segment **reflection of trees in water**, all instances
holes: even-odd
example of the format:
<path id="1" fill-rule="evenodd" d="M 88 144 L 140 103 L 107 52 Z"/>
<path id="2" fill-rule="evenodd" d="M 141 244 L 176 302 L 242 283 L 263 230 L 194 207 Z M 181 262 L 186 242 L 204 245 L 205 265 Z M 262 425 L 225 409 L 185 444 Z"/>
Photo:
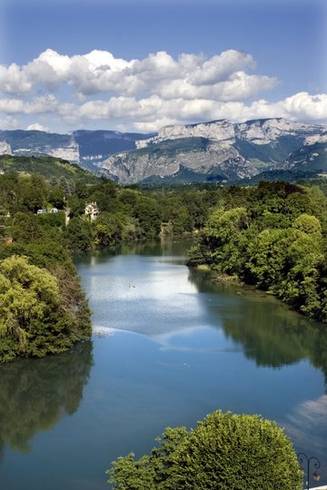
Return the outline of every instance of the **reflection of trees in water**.
<path id="1" fill-rule="evenodd" d="M 27 451 L 29 441 L 37 432 L 51 428 L 66 414 L 72 415 L 78 408 L 83 395 L 83 390 L 88 380 L 92 363 L 92 345 L 90 341 L 78 345 L 69 352 L 39 360 L 22 360 L 0 367 L 0 456 L 2 448 L 8 445 L 21 451 Z"/>
<path id="2" fill-rule="evenodd" d="M 223 326 L 226 334 L 232 338 L 233 340 L 242 344 L 246 357 L 256 360 L 257 366 L 279 367 L 297 362 L 307 357 L 312 348 L 312 336 L 315 336 L 314 329 L 303 324 L 301 320 L 290 317 L 285 310 L 281 311 L 277 305 L 272 308 L 270 304 L 265 305 L 261 304 L 258 305 L 251 302 L 249 305 L 243 305 L 241 310 L 242 314 L 242 318 L 230 319 L 225 320 Z"/>
<path id="3" fill-rule="evenodd" d="M 124 243 L 101 250 L 92 251 L 92 253 L 80 255 L 77 263 L 80 264 L 90 265 L 93 263 L 99 264 L 108 262 L 108 258 L 113 258 L 118 255 L 136 255 L 154 257 L 168 256 L 174 258 L 173 262 L 180 263 L 184 258 L 186 253 L 185 251 L 189 249 L 192 244 L 192 240 L 188 239 L 174 241 L 170 239 L 159 242 L 157 241 L 136 242 L 138 241 Z"/>
<path id="4" fill-rule="evenodd" d="M 297 362 L 303 359 L 309 359 L 315 367 L 321 369 L 324 374 L 327 387 L 327 328 L 309 321 L 300 315 L 289 310 L 279 301 L 256 292 L 251 293 L 244 290 L 237 289 L 240 294 L 236 296 L 236 290 L 230 286 L 217 286 L 209 279 L 209 275 L 191 271 L 190 280 L 196 284 L 200 292 L 213 293 L 222 293 L 226 301 L 223 300 L 217 309 L 217 314 L 220 318 L 225 334 L 235 342 L 241 344 L 247 358 L 254 359 L 257 365 L 276 368 Z M 229 300 L 233 300 L 232 307 Z"/>

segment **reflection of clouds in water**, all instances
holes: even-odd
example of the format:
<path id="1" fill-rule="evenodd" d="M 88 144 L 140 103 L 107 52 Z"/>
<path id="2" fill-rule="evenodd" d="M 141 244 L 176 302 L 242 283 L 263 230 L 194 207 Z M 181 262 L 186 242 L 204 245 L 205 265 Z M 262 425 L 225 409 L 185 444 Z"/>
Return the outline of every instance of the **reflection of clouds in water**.
<path id="1" fill-rule="evenodd" d="M 114 329 L 112 329 L 108 327 L 96 325 L 93 325 L 92 332 L 94 336 L 102 337 L 111 336 L 114 334 Z"/>
<path id="2" fill-rule="evenodd" d="M 160 344 L 162 350 L 171 350 L 183 352 L 240 352 L 240 349 L 230 346 L 226 346 L 223 330 L 210 328 L 206 325 L 199 325 L 201 326 L 188 327 L 175 331 L 160 334 L 152 336 L 153 340 Z"/>
<path id="3" fill-rule="evenodd" d="M 185 326 L 184 330 L 167 332 L 166 333 L 156 334 L 153 337 L 154 340 L 159 343 L 163 347 L 169 348 L 173 348 L 173 343 L 174 339 L 178 338 L 179 339 L 190 337 L 194 335 L 196 333 L 201 333 L 201 331 L 206 328 L 205 327 L 197 326 L 193 327 L 189 327 Z"/>
<path id="4" fill-rule="evenodd" d="M 206 310 L 197 294 L 197 287 L 188 280 L 188 269 L 184 266 L 173 264 L 169 262 L 140 257 L 126 257 L 116 256 L 110 263 L 110 272 L 107 268 L 103 273 L 103 265 L 92 267 L 92 273 L 88 278 L 88 289 L 95 324 L 105 327 L 132 331 L 151 336 L 176 330 L 182 330 L 186 327 L 201 325 L 206 314 Z M 102 332 L 104 336 L 108 332 Z"/>
<path id="5" fill-rule="evenodd" d="M 327 395 L 324 395 L 316 400 L 309 400 L 302 403 L 295 408 L 294 412 L 287 416 L 286 423 L 283 424 L 288 435 L 294 440 L 296 445 L 298 448 L 309 447 L 312 454 L 321 455 L 327 455 Z"/>
<path id="6" fill-rule="evenodd" d="M 98 337 L 110 337 L 117 334 L 145 335 L 160 345 L 160 351 L 167 351 L 190 352 L 195 352 L 199 353 L 204 352 L 213 352 L 238 353 L 243 351 L 240 348 L 226 345 L 223 332 L 219 330 L 209 328 L 205 326 L 194 327 L 180 326 L 180 330 L 158 334 L 152 334 L 117 328 L 107 327 L 103 325 L 93 325 L 93 336 Z"/>
<path id="7" fill-rule="evenodd" d="M 93 325 L 92 330 L 93 336 L 100 337 L 110 337 L 118 333 L 132 334 L 137 333 L 130 331 L 116 328 L 112 328 L 104 326 L 98 325 Z"/>
<path id="8" fill-rule="evenodd" d="M 160 267 L 149 270 L 143 272 L 138 269 L 135 271 L 131 265 L 128 275 L 124 269 L 124 275 L 119 271 L 115 275 L 115 271 L 108 275 L 100 275 L 94 274 L 91 278 L 89 292 L 91 298 L 94 297 L 98 300 L 111 300 L 113 297 L 115 300 L 134 301 L 145 299 L 159 300 L 163 301 L 168 300 L 176 302 L 176 295 L 183 294 L 193 294 L 197 292 L 196 287 L 188 281 L 188 274 L 186 268 L 178 266 L 165 270 Z M 167 264 L 163 266 L 167 268 Z"/>

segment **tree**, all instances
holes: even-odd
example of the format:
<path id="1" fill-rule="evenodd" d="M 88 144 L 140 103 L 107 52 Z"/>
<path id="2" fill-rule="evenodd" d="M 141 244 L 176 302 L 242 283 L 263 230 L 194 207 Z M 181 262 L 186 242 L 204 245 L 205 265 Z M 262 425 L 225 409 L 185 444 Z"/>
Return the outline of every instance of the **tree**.
<path id="1" fill-rule="evenodd" d="M 222 193 L 216 194 L 219 198 L 219 207 L 214 208 L 209 214 L 205 227 L 200 231 L 196 245 L 190 251 L 189 265 L 208 264 L 216 272 L 236 275 L 246 283 L 255 285 L 261 289 L 268 290 L 297 310 L 313 318 L 325 322 L 327 318 L 327 270 L 325 265 L 327 253 L 327 199 L 320 190 L 314 187 L 307 188 L 280 182 L 269 183 L 265 182 L 253 187 L 244 189 L 226 188 Z"/>
<path id="2" fill-rule="evenodd" d="M 248 219 L 246 208 L 240 207 L 227 210 L 221 209 L 219 208 L 213 211 L 209 217 L 206 227 L 206 235 L 210 238 L 216 241 L 218 245 L 223 244 L 232 239 L 234 235 L 235 235 L 247 227 Z"/>
<path id="3" fill-rule="evenodd" d="M 151 197 L 149 197 L 144 193 L 140 198 L 134 210 L 134 217 L 138 219 L 144 238 L 157 238 L 160 232 L 161 218 L 161 211 L 158 204 L 157 200 Z"/>
<path id="4" fill-rule="evenodd" d="M 46 204 L 47 198 L 47 188 L 45 180 L 41 176 L 33 174 L 32 176 L 24 177 L 20 178 L 21 196 L 21 200 L 23 207 L 30 211 L 35 212 Z"/>
<path id="5" fill-rule="evenodd" d="M 249 282 L 253 282 L 260 288 L 267 289 L 280 284 L 283 278 L 283 273 L 287 257 L 287 251 L 289 246 L 296 237 L 296 231 L 292 229 L 290 234 L 284 229 L 271 229 L 267 228 L 260 233 L 248 242 L 247 253 L 248 260 L 245 266 L 245 276 Z"/>
<path id="6" fill-rule="evenodd" d="M 11 355 L 10 350 L 23 353 L 28 351 L 34 331 L 40 328 L 40 327 L 59 306 L 59 291 L 58 284 L 55 277 L 45 270 L 29 264 L 25 258 L 16 256 L 11 256 L 0 263 L 0 334 L 2 341 L 3 352 L 4 356 Z M 8 347 L 8 353 L 5 352 Z"/>
<path id="7" fill-rule="evenodd" d="M 84 252 L 92 248 L 92 231 L 91 224 L 85 220 L 76 217 L 71 219 L 68 226 L 66 231 L 66 235 L 68 243 L 70 249 L 77 252 Z"/>
<path id="8" fill-rule="evenodd" d="M 15 214 L 13 220 L 11 230 L 12 237 L 14 241 L 21 242 L 27 242 L 35 240 L 41 238 L 42 234 L 41 224 L 37 216 L 31 213 L 25 213 L 19 212 Z"/>
<path id="9" fill-rule="evenodd" d="M 287 251 L 287 258 L 288 272 L 277 291 L 280 297 L 295 308 L 312 317 L 318 316 L 320 308 L 319 279 L 320 270 L 324 261 L 324 257 L 322 249 L 322 240 L 319 221 L 313 216 L 302 215 L 295 221 L 296 233 Z M 307 232 L 301 231 L 305 229 Z"/>
<path id="10" fill-rule="evenodd" d="M 305 213 L 302 214 L 296 218 L 293 225 L 296 229 L 308 234 L 313 234 L 319 237 L 319 239 L 322 231 L 322 230 L 320 222 L 316 217 Z"/>
<path id="11" fill-rule="evenodd" d="M 159 445 L 153 449 L 149 455 L 144 456 L 138 460 L 131 454 L 115 461 L 109 471 L 109 480 L 115 490 L 231 490 L 275 490 L 302 490 L 302 475 L 297 458 L 291 443 L 281 428 L 274 422 L 265 420 L 258 416 L 238 415 L 217 411 L 204 418 L 192 431 L 182 427 L 173 429 L 168 427 L 159 441 Z"/>
<path id="12" fill-rule="evenodd" d="M 46 269 L 30 264 L 25 257 L 12 255 L 0 262 L 0 362 L 5 362 L 13 359 L 18 356 L 29 357 L 42 357 L 49 353 L 57 353 L 65 350 L 78 340 L 88 338 L 90 334 L 90 326 L 88 321 L 77 326 L 76 312 L 72 312 L 65 303 L 65 299 L 61 294 L 58 279 Z"/>
<path id="13" fill-rule="evenodd" d="M 219 208 L 215 209 L 209 216 L 204 232 L 205 241 L 208 245 L 210 252 L 211 260 L 217 269 L 222 272 L 231 274 L 240 272 L 241 257 L 244 242 L 243 238 L 248 226 L 248 216 L 247 211 L 244 207 L 240 207 L 227 210 Z"/>
<path id="14" fill-rule="evenodd" d="M 137 238 L 137 230 L 136 225 L 133 219 L 126 215 L 118 212 L 116 213 L 102 212 L 94 224 L 95 236 L 95 241 L 97 246 L 104 247 L 112 245 L 123 240 L 131 240 Z"/>

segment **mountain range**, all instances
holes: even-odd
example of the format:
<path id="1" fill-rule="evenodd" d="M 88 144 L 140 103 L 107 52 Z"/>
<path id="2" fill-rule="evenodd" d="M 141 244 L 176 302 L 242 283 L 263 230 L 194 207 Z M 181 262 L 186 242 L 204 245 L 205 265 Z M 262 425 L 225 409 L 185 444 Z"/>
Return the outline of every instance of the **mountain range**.
<path id="1" fill-rule="evenodd" d="M 239 123 L 222 120 L 186 125 L 175 125 L 164 127 L 157 133 L 149 134 L 99 130 L 79 130 L 69 134 L 56 134 L 39 131 L 0 131 L 0 154 L 27 155 L 37 155 L 44 154 L 65 159 L 123 184 L 143 183 L 148 184 L 206 182 L 233 182 L 284 177 L 291 178 L 311 176 L 327 173 L 327 127 L 323 125 L 306 124 L 278 118 L 260 119 Z"/>

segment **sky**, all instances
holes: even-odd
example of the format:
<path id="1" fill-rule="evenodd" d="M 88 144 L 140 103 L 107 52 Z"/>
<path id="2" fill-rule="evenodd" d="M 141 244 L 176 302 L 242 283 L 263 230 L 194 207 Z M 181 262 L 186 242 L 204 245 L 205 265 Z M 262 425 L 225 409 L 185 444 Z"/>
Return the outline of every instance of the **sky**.
<path id="1" fill-rule="evenodd" d="M 265 117 L 284 117 L 305 122 L 326 123 L 327 119 L 327 2 L 323 0 L 134 0 L 0 0 L 0 129 L 31 128 L 65 132 L 80 128 L 152 131 L 166 125 L 226 118 L 236 121 Z"/>

